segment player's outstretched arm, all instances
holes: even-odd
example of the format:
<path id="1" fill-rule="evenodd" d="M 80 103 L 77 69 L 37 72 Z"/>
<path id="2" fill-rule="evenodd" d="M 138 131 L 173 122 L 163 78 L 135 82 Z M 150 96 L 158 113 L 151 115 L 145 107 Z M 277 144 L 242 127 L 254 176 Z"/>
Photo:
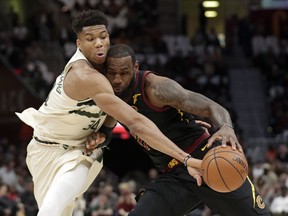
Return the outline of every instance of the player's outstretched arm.
<path id="1" fill-rule="evenodd" d="M 209 119 L 212 123 L 214 127 L 219 129 L 211 138 L 208 143 L 209 148 L 215 140 L 222 140 L 222 145 L 226 147 L 226 143 L 230 143 L 233 149 L 237 149 L 242 152 L 242 148 L 235 134 L 229 112 L 223 107 L 217 103 L 201 94 L 184 89 L 181 85 L 174 81 L 168 78 L 156 75 L 151 73 L 147 75 L 145 82 L 146 89 L 145 90 L 150 102 L 155 106 L 160 107 L 169 106 L 185 111 L 194 115 L 201 116 Z"/>

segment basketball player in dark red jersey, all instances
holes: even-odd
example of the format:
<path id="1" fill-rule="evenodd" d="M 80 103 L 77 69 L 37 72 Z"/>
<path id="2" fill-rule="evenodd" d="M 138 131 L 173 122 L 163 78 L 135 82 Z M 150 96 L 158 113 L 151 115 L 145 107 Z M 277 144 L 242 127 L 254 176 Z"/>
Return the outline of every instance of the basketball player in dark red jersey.
<path id="1" fill-rule="evenodd" d="M 127 45 L 119 44 L 111 47 L 108 51 L 106 61 L 106 76 L 112 85 L 115 94 L 135 109 L 153 121 L 165 135 L 186 152 L 190 153 L 193 158 L 202 159 L 204 155 L 210 148 L 219 145 L 225 147 L 228 142 L 235 151 L 242 151 L 242 148 L 234 132 L 230 116 L 227 110 L 215 102 L 200 94 L 184 89 L 176 82 L 168 78 L 157 75 L 150 71 L 140 71 L 133 49 Z M 132 134 L 139 143 L 148 154 L 157 168 L 164 172 L 158 179 L 145 186 L 138 196 L 138 203 L 134 210 L 128 216 L 157 216 L 161 215 L 170 216 L 182 216 L 204 204 L 208 206 L 212 211 L 223 216 L 237 216 L 270 215 L 261 197 L 256 191 L 254 186 L 248 178 L 242 186 L 234 192 L 226 193 L 221 193 L 211 190 L 204 182 L 200 187 L 195 180 L 187 171 L 184 165 L 178 161 L 152 148 L 136 136 Z M 202 116 L 210 119 L 214 127 L 219 129 L 211 136 L 206 133 L 204 128 L 195 123 L 193 115 Z"/>

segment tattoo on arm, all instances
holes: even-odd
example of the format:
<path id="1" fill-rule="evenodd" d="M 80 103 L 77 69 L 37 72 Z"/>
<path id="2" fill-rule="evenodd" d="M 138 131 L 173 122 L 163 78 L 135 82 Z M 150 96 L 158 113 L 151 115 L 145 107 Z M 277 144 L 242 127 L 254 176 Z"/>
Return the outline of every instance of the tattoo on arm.
<path id="1" fill-rule="evenodd" d="M 149 83 L 151 82 L 146 82 L 146 87 L 149 88 L 153 95 L 153 98 L 163 105 L 168 105 L 186 112 L 196 115 L 204 117 L 211 117 L 212 113 L 211 112 L 211 107 L 218 106 L 215 102 L 206 97 L 202 95 L 185 89 L 178 83 L 170 79 L 161 79 L 160 81 Z"/>
<path id="2" fill-rule="evenodd" d="M 147 87 L 151 89 L 154 97 L 159 101 L 162 103 L 169 105 L 172 104 L 178 104 L 183 100 L 184 100 L 183 88 L 177 83 L 168 79 L 164 79 L 159 82 L 152 82 L 154 83 L 147 82 Z"/>

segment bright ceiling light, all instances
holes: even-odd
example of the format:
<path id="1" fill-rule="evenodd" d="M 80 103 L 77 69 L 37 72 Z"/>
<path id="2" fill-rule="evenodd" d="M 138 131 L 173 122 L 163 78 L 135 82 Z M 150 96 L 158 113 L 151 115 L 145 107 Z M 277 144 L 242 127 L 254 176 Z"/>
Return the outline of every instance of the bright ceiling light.
<path id="1" fill-rule="evenodd" d="M 205 17 L 210 18 L 217 17 L 217 15 L 218 15 L 216 11 L 205 11 Z"/>
<path id="2" fill-rule="evenodd" d="M 219 7 L 219 2 L 217 1 L 205 1 L 202 3 L 205 8 L 212 8 Z"/>

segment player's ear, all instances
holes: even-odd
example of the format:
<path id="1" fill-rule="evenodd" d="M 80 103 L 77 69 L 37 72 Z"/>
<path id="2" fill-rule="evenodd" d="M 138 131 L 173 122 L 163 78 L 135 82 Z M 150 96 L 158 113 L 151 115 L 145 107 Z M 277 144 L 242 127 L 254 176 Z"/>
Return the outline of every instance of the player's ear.
<path id="1" fill-rule="evenodd" d="M 134 70 L 137 71 L 139 70 L 139 63 L 137 59 L 134 65 Z"/>
<path id="2" fill-rule="evenodd" d="M 80 48 L 80 40 L 77 38 L 76 42 L 77 48 Z"/>

